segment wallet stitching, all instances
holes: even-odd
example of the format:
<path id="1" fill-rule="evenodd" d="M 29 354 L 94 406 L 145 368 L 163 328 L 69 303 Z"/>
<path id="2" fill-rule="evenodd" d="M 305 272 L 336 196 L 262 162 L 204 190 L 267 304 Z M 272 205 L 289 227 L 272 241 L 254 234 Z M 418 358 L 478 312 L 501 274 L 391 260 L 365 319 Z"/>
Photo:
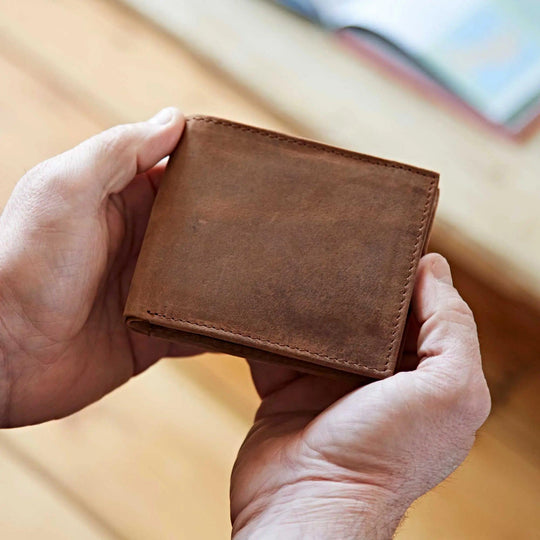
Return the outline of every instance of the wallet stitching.
<path id="1" fill-rule="evenodd" d="M 235 336 L 247 338 L 257 342 L 264 343 L 293 351 L 307 353 L 313 357 L 362 368 L 365 372 L 374 372 L 380 374 L 387 373 L 392 351 L 396 343 L 400 319 L 406 303 L 407 290 L 411 282 L 423 232 L 425 228 L 430 204 L 432 198 L 437 176 L 426 172 L 419 171 L 403 165 L 377 161 L 362 155 L 352 154 L 336 149 L 286 136 L 223 120 L 204 116 L 202 117 L 191 117 L 186 121 L 202 121 L 258 134 L 270 138 L 322 150 L 326 152 L 383 166 L 405 170 L 423 176 L 432 178 L 426 195 L 426 199 L 412 253 L 407 275 L 390 337 L 391 341 L 387 351 L 384 367 L 381 369 L 362 365 L 357 362 L 314 352 L 309 350 L 234 331 L 204 323 L 185 320 L 162 313 L 146 310 L 148 315 L 201 328 L 217 330 Z"/>
<path id="2" fill-rule="evenodd" d="M 436 173 L 428 171 L 422 171 L 412 167 L 402 164 L 389 162 L 382 159 L 360 154 L 354 152 L 331 147 L 321 143 L 299 139 L 295 137 L 281 134 L 259 128 L 236 123 L 227 120 L 204 116 L 194 116 L 187 119 L 186 122 L 196 121 L 200 121 L 214 124 L 256 134 L 267 138 L 311 148 L 355 160 L 365 162 L 379 166 L 404 170 L 413 173 L 417 175 L 435 179 L 439 176 Z"/>
<path id="3" fill-rule="evenodd" d="M 403 290 L 402 295 L 391 336 L 391 342 L 388 348 L 383 372 L 386 371 L 393 348 L 396 343 L 400 319 L 406 302 L 407 294 L 406 294 L 414 273 L 415 262 L 418 256 L 422 235 L 425 228 L 429 211 L 430 203 L 432 199 L 435 185 L 435 178 L 431 183 L 428 191 L 419 228 L 413 250 L 407 276 Z"/>
<path id="4" fill-rule="evenodd" d="M 148 315 L 186 324 L 196 327 L 217 330 L 233 336 L 237 336 L 247 338 L 257 342 L 269 344 L 294 351 L 307 353 L 312 356 L 323 359 L 333 361 L 337 363 L 352 365 L 358 367 L 362 367 L 366 370 L 371 370 L 379 372 L 383 372 L 387 369 L 381 370 L 374 368 L 367 367 L 350 360 L 346 360 L 324 354 L 314 352 L 310 350 L 288 345 L 243 333 L 232 331 L 222 327 L 219 327 L 208 324 L 182 319 L 161 313 L 149 311 L 151 310 L 145 311 Z"/>

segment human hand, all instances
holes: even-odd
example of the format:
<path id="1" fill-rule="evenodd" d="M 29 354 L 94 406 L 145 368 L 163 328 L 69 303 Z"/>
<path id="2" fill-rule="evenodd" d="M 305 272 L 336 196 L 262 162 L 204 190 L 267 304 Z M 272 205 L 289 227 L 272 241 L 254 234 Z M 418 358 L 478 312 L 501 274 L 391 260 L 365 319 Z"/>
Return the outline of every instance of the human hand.
<path id="1" fill-rule="evenodd" d="M 413 299 L 413 325 L 406 341 L 405 363 L 418 368 L 354 389 L 352 382 L 299 374 L 289 369 L 253 363 L 251 367 L 255 384 L 262 400 L 255 422 L 238 455 L 231 479 L 231 513 L 234 539 L 297 538 L 324 539 L 344 538 L 390 539 L 405 512 L 413 501 L 443 480 L 463 461 L 473 444 L 476 432 L 491 410 L 489 393 L 483 374 L 475 324 L 472 313 L 453 286 L 447 262 L 440 255 L 427 255 L 420 262 Z"/>
<path id="2" fill-rule="evenodd" d="M 167 108 L 149 121 L 115 127 L 87 140 L 75 148 L 40 164 L 27 173 L 18 183 L 0 218 L 0 426 L 17 426 L 65 416 L 96 400 L 164 356 L 188 354 L 192 351 L 128 331 L 123 321 L 122 313 L 129 285 L 163 167 L 156 164 L 173 150 L 181 135 L 185 120 L 177 109 Z"/>

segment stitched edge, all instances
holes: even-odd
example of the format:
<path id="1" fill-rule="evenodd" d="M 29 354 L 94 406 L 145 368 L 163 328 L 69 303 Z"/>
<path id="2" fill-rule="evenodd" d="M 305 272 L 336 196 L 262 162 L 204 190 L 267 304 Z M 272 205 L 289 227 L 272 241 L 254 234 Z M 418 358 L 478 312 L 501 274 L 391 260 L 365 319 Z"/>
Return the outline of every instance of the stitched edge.
<path id="1" fill-rule="evenodd" d="M 385 167 L 403 170 L 425 177 L 437 179 L 439 175 L 434 172 L 420 169 L 403 164 L 391 162 L 383 159 L 333 147 L 325 144 L 307 140 L 247 125 L 209 116 L 191 116 L 186 119 L 186 122 L 200 121 L 201 122 L 210 123 L 256 134 L 272 139 L 319 150 L 332 154 Z"/>
<path id="2" fill-rule="evenodd" d="M 225 328 L 187 320 L 174 317 L 161 313 L 153 312 L 147 309 L 146 313 L 153 316 L 176 322 L 180 322 L 194 327 L 210 329 L 216 330 L 234 336 L 247 338 L 253 341 L 266 344 L 280 347 L 288 350 L 307 353 L 312 356 L 323 359 L 358 367 L 361 366 L 356 362 L 342 359 L 323 354 L 313 352 L 307 349 L 299 348 L 265 339 L 247 334 L 238 332 L 234 332 Z M 369 368 L 367 367 L 364 369 L 369 370 L 382 371 L 375 368 Z"/>
<path id="3" fill-rule="evenodd" d="M 234 336 L 247 338 L 257 342 L 275 346 L 288 350 L 306 353 L 316 358 L 351 366 L 360 367 L 366 372 L 372 372 L 383 374 L 389 371 L 388 366 L 393 349 L 396 343 L 400 319 L 406 302 L 407 290 L 411 281 L 423 231 L 425 227 L 429 208 L 438 174 L 427 171 L 422 171 L 401 164 L 389 162 L 368 156 L 333 148 L 320 143 L 312 142 L 281 134 L 217 118 L 204 116 L 192 116 L 185 121 L 202 121 L 253 133 L 285 142 L 322 150 L 326 152 L 386 167 L 401 169 L 422 176 L 432 178 L 426 195 L 426 199 L 413 249 L 406 279 L 401 295 L 401 299 L 390 337 L 391 342 L 387 350 L 384 367 L 381 369 L 365 366 L 353 361 L 318 353 L 305 349 L 299 348 L 238 332 L 234 332 L 225 328 L 178 318 L 162 313 L 146 310 L 147 315 L 190 325 L 196 328 L 214 329 L 225 333 Z"/>
<path id="4" fill-rule="evenodd" d="M 430 203 L 432 200 L 435 184 L 435 178 L 430 184 L 426 198 L 426 203 L 425 203 L 419 228 L 413 250 L 406 280 L 403 288 L 402 295 L 391 336 L 391 342 L 388 348 L 384 368 L 386 372 L 391 354 L 396 342 L 400 319 L 406 302 L 407 290 L 412 279 L 416 260 L 419 254 L 420 243 L 426 224 L 429 211 Z"/>

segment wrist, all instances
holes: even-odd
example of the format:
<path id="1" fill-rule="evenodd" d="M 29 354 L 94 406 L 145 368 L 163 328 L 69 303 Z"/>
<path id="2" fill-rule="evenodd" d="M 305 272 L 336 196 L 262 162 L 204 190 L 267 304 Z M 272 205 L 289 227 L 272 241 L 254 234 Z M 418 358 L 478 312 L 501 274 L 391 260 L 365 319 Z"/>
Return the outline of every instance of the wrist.
<path id="1" fill-rule="evenodd" d="M 237 540 L 276 538 L 308 538 L 317 539 L 344 538 L 370 540 L 386 540 L 392 537 L 407 508 L 394 493 L 378 486 L 352 485 L 322 480 L 310 480 L 302 483 L 282 486 L 277 491 L 263 495 L 253 500 L 234 517 L 232 537 Z"/>

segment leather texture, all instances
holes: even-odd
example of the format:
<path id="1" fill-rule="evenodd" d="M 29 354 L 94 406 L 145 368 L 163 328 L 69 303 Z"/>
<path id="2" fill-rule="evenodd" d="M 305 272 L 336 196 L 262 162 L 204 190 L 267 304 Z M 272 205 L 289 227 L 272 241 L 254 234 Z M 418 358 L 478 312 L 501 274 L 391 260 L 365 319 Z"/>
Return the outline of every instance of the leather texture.
<path id="1" fill-rule="evenodd" d="M 418 262 L 425 248 L 438 198 L 438 173 L 216 118 L 195 116 L 188 118 L 184 135 L 171 157 L 156 198 L 124 311 L 127 324 L 134 330 L 175 341 L 189 342 L 209 349 L 260 360 L 286 364 L 308 372 L 325 373 L 345 372 L 372 378 L 385 378 L 396 371 Z"/>

